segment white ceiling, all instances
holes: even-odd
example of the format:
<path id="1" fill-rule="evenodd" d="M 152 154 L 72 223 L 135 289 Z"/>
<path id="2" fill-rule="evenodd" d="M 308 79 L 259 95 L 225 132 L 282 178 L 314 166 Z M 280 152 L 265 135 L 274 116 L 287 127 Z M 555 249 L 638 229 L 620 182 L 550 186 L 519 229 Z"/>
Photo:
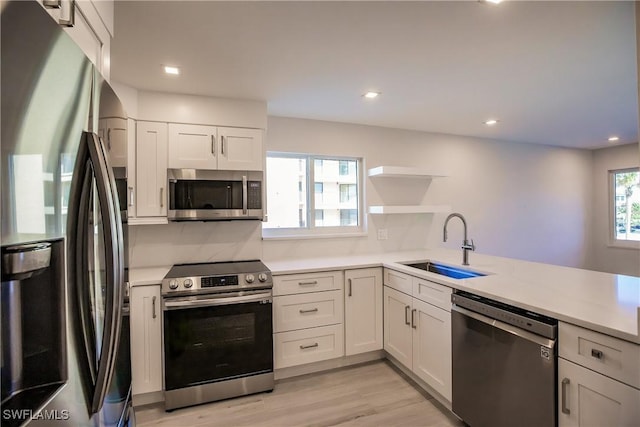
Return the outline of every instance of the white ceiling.
<path id="1" fill-rule="evenodd" d="M 424 2 L 373 1 L 227 2 L 203 1 L 117 1 L 115 8 L 115 36 L 111 48 L 111 79 L 140 89 L 267 101 L 269 115 L 318 119 L 561 146 L 591 148 L 607 146 L 609 135 L 620 135 L 620 143 L 638 142 L 636 39 L 633 2 L 550 2 L 506 1 L 497 6 L 475 1 Z M 183 73 L 177 78 L 162 74 L 161 64 L 178 65 Z M 360 96 L 368 90 L 378 90 L 383 94 L 372 102 Z M 482 122 L 490 117 L 500 120 L 498 126 L 488 127 Z"/>

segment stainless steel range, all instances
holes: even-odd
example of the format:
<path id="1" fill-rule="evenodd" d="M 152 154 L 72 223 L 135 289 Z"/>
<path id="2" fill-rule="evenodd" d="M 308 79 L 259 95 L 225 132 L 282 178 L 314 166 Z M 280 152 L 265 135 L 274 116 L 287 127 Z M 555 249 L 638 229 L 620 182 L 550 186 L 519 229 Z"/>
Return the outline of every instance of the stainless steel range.
<path id="1" fill-rule="evenodd" d="M 272 274 L 261 261 L 246 261 L 174 265 L 162 282 L 164 353 L 163 362 L 165 406 L 167 411 L 182 407 L 248 394 L 273 390 L 274 384 L 273 361 L 272 314 Z"/>

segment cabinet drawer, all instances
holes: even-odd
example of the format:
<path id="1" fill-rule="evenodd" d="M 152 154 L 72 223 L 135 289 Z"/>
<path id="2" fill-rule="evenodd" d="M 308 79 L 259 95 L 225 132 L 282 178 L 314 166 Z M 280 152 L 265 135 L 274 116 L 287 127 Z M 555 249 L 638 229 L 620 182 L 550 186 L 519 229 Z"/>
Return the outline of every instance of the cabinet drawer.
<path id="1" fill-rule="evenodd" d="M 451 310 L 451 297 L 452 289 L 448 287 L 421 278 L 413 277 L 413 291 L 412 296 L 420 300 L 431 304 L 450 312 Z"/>
<path id="2" fill-rule="evenodd" d="M 384 271 L 384 285 L 388 286 L 399 291 L 407 294 L 412 296 L 412 276 L 393 270 L 385 268 Z"/>
<path id="3" fill-rule="evenodd" d="M 282 332 L 307 328 L 342 323 L 343 319 L 343 292 L 339 290 L 332 291 L 280 296 L 274 297 L 273 305 L 274 325 L 274 332 Z"/>
<path id="4" fill-rule="evenodd" d="M 275 369 L 282 368 L 326 360 L 343 356 L 344 352 L 343 324 L 334 325 L 287 332 L 278 333 L 274 334 L 274 340 L 275 354 L 274 363 Z"/>
<path id="5" fill-rule="evenodd" d="M 633 387 L 640 388 L 640 345 L 635 344 L 570 324 L 559 322 L 559 356 L 620 381 Z"/>
<path id="6" fill-rule="evenodd" d="M 273 278 L 274 283 L 273 292 L 274 296 L 305 293 L 312 292 L 343 289 L 343 271 L 330 271 L 324 272 L 275 276 Z"/>

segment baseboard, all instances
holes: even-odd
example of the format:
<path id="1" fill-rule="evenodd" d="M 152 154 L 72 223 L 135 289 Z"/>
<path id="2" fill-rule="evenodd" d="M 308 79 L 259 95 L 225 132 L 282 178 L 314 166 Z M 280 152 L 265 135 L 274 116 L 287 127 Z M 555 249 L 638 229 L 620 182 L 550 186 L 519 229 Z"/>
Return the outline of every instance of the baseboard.
<path id="1" fill-rule="evenodd" d="M 133 395 L 132 399 L 132 403 L 134 407 L 136 407 L 159 402 L 164 402 L 164 395 L 163 391 L 155 391 L 157 392 L 152 392 Z"/>
<path id="2" fill-rule="evenodd" d="M 377 350 L 369 352 L 350 356 L 343 356 L 338 358 L 291 367 L 278 369 L 274 371 L 275 379 L 278 380 L 330 370 L 358 364 L 385 358 L 385 352 L 382 350 Z"/>
<path id="3" fill-rule="evenodd" d="M 392 356 L 385 351 L 383 356 L 389 361 L 390 365 L 402 374 L 408 382 L 412 383 L 417 389 L 426 393 L 427 397 L 431 397 L 451 412 L 452 408 L 451 403 L 438 392 L 425 382 L 414 374 L 413 372 Z"/>

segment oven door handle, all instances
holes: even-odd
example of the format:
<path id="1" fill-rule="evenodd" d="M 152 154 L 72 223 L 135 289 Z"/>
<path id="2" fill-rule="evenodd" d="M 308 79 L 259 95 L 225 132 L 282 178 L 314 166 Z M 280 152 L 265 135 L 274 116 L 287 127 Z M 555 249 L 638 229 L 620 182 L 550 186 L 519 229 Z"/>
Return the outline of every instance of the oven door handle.
<path id="1" fill-rule="evenodd" d="M 163 306 L 165 311 L 188 308 L 193 308 L 213 306 L 220 306 L 245 303 L 260 302 L 266 304 L 272 303 L 272 292 L 265 292 L 263 293 L 255 294 L 232 297 L 210 298 L 195 300 L 165 300 Z"/>
<path id="2" fill-rule="evenodd" d="M 452 305 L 452 310 L 470 318 L 489 325 L 506 332 L 532 342 L 537 344 L 543 346 L 553 349 L 555 348 L 555 340 L 548 339 L 530 332 L 489 317 L 479 314 L 456 305 Z"/>

